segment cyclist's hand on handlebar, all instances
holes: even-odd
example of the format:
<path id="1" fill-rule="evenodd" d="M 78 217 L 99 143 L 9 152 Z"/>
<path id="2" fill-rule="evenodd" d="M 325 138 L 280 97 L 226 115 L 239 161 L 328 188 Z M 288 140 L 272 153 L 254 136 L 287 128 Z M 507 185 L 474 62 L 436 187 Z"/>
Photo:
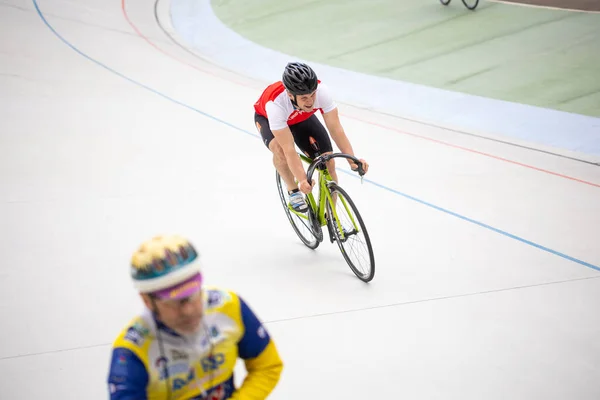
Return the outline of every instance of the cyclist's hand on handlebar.
<path id="1" fill-rule="evenodd" d="M 302 193 L 307 194 L 311 192 L 312 190 L 312 185 L 306 180 L 304 180 L 299 183 L 299 189 Z M 313 179 L 313 183 L 314 185 L 314 181 Z"/>
<path id="2" fill-rule="evenodd" d="M 364 173 L 367 173 L 369 166 L 369 164 L 363 159 L 359 159 L 360 163 L 361 162 Z M 350 160 L 349 161 L 350 166 L 353 171 L 357 171 L 358 170 L 358 166 L 354 161 Z"/>

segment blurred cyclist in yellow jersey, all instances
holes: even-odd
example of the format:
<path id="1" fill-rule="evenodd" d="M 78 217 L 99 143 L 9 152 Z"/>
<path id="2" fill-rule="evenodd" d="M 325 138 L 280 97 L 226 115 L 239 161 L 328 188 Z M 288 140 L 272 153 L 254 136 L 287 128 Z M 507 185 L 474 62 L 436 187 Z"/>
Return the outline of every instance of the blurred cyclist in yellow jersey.
<path id="1" fill-rule="evenodd" d="M 279 381 L 283 365 L 273 340 L 258 318 L 239 295 L 231 291 L 204 287 L 197 251 L 186 239 L 179 236 L 158 236 L 142 244 L 132 256 L 131 273 L 135 288 L 139 291 L 146 307 L 145 311 L 131 320 L 114 340 L 108 381 L 111 400 L 139 400 L 190 399 L 223 400 L 266 399 Z M 238 358 L 244 359 L 247 375 L 240 387 L 235 388 L 233 372 Z"/>

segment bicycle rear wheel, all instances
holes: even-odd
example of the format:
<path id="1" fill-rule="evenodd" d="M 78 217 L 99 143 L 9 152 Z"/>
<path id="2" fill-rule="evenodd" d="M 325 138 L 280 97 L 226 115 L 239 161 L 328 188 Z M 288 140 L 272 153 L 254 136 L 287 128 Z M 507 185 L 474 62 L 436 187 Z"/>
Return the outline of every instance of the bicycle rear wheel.
<path id="1" fill-rule="evenodd" d="M 279 195 L 288 219 L 294 230 L 302 242 L 308 247 L 315 250 L 323 239 L 323 234 L 322 229 L 312 208 L 309 204 L 309 210 L 301 216 L 293 212 L 290 208 L 287 191 L 284 187 L 286 187 L 285 183 L 277 171 L 276 172 L 276 178 Z"/>
<path id="2" fill-rule="evenodd" d="M 441 4 L 446 5 L 448 5 L 449 4 L 451 0 L 440 0 Z"/>
<path id="3" fill-rule="evenodd" d="M 328 226 L 335 239 L 342 254 L 351 269 L 358 278 L 365 282 L 369 282 L 373 279 L 375 272 L 375 264 L 374 255 L 371 243 L 366 227 L 360 214 L 355 204 L 349 196 L 346 191 L 336 184 L 332 182 L 328 186 L 332 195 L 336 195 L 335 214 L 332 212 L 330 202 L 327 203 Z M 337 215 L 337 220 L 333 217 Z"/>

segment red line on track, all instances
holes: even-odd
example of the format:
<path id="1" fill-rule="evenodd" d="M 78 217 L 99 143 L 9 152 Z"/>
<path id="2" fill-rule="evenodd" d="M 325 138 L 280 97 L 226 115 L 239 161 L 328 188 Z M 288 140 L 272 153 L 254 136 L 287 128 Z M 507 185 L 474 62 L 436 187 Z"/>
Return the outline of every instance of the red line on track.
<path id="1" fill-rule="evenodd" d="M 526 164 L 465 147 L 456 145 L 439 140 L 416 134 L 400 130 L 395 128 L 359 118 L 345 115 L 349 118 L 353 119 L 375 126 L 402 134 L 407 135 L 450 147 L 462 150 L 498 160 L 527 168 L 584 184 L 600 188 L 600 184 L 598 184 L 541 168 Z M 126 10 L 126 0 L 122 0 L 121 6 L 124 17 L 136 34 L 154 48 L 168 57 L 186 65 L 194 69 L 245 87 L 255 89 L 247 84 L 229 79 L 226 79 L 210 71 L 198 67 L 186 61 L 176 57 L 164 51 L 142 33 L 134 23 L 130 19 Z"/>

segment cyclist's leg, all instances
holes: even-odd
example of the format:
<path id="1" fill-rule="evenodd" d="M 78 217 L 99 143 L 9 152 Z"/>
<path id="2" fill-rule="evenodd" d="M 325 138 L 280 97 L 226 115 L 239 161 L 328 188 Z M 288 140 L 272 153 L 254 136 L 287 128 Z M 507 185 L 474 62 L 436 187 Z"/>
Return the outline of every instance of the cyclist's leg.
<path id="1" fill-rule="evenodd" d="M 289 168 L 283 150 L 274 138 L 267 118 L 256 113 L 255 112 L 254 120 L 257 128 L 261 135 L 264 145 L 273 153 L 273 164 L 284 181 L 287 187 L 288 192 L 297 189 L 298 187 L 293 174 Z"/>
<path id="2" fill-rule="evenodd" d="M 296 211 L 304 213 L 308 210 L 308 205 L 305 200 L 303 195 L 299 190 L 294 176 L 289 167 L 283 150 L 279 144 L 274 138 L 269 126 L 268 119 L 256 113 L 255 114 L 255 124 L 261 135 L 264 143 L 273 155 L 273 163 L 279 174 L 284 181 L 289 196 L 289 200 L 292 206 Z"/>
<path id="3" fill-rule="evenodd" d="M 308 119 L 290 127 L 296 143 L 299 148 L 310 158 L 315 158 L 316 156 L 315 152 L 310 143 L 310 137 L 314 138 L 318 145 L 320 154 L 328 154 L 333 153 L 333 149 L 332 144 L 326 129 L 316 116 L 317 115 L 313 115 Z M 327 162 L 327 168 L 332 178 L 336 183 L 339 182 L 335 166 L 335 159 L 332 159 Z M 337 194 L 334 193 L 332 198 L 334 206 L 337 202 Z"/>
<path id="4" fill-rule="evenodd" d="M 332 144 L 326 128 L 320 122 L 316 115 L 312 115 L 311 117 L 304 121 L 294 125 L 290 126 L 295 141 L 298 146 L 305 154 L 311 158 L 315 158 L 315 152 L 312 148 L 310 142 L 310 137 L 314 138 L 319 146 L 320 154 L 329 154 L 333 152 Z M 335 182 L 338 182 L 338 178 L 335 167 L 335 159 L 332 159 L 327 162 L 327 167 L 330 174 Z"/>

